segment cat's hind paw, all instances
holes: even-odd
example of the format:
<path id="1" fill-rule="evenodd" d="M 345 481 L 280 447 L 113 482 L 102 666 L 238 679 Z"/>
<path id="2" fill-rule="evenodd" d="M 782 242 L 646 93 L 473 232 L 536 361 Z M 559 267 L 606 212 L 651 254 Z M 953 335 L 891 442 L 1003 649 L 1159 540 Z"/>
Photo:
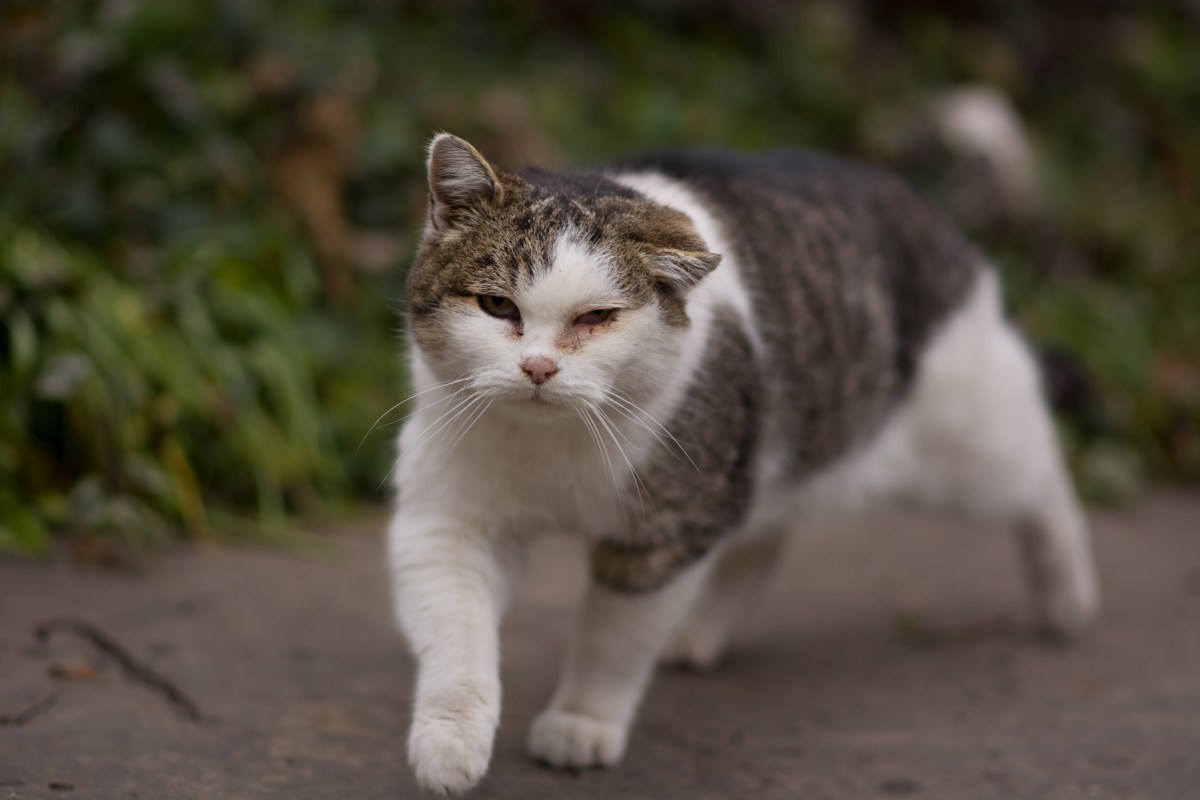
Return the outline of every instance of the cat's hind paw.
<path id="1" fill-rule="evenodd" d="M 490 760 L 494 725 L 467 717 L 456 718 L 418 715 L 414 720 L 409 740 L 409 760 L 421 789 L 435 795 L 459 795 L 475 786 L 485 774 Z"/>
<path id="2" fill-rule="evenodd" d="M 1078 579 L 1072 584 L 1050 587 L 1041 601 L 1038 616 L 1039 629 L 1042 634 L 1054 640 L 1069 640 L 1077 638 L 1087 629 L 1097 615 L 1100 603 L 1099 592 L 1094 579 L 1088 575 Z"/>
<path id="3" fill-rule="evenodd" d="M 660 656 L 659 662 L 665 666 L 683 671 L 696 672 L 709 671 L 717 665 L 724 652 L 724 638 L 721 633 L 704 627 L 688 624 L 679 630 Z"/>
<path id="4" fill-rule="evenodd" d="M 619 761 L 625 750 L 628 728 L 624 723 L 598 719 L 584 714 L 548 708 L 535 720 L 530 730 L 527 748 L 533 758 L 550 766 L 583 768 L 612 766 Z"/>

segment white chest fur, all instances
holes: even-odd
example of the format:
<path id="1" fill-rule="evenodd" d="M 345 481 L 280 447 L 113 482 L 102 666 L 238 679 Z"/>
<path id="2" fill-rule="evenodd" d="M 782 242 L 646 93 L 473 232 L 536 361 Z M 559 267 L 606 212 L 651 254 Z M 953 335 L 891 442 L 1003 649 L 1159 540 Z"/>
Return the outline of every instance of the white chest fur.
<path id="1" fill-rule="evenodd" d="M 422 404 L 407 425 L 400 441 L 401 454 L 395 475 L 400 506 L 411 511 L 451 516 L 492 535 L 556 532 L 598 536 L 618 525 L 623 508 L 636 509 L 648 500 L 640 495 L 635 472 L 657 440 L 648 430 L 622 414 L 597 412 L 589 416 L 575 415 L 539 422 L 503 409 L 462 406 L 460 418 L 453 409 L 464 401 L 446 397 L 452 390 L 433 390 L 422 397 Z M 422 373 L 418 354 L 416 374 Z"/>

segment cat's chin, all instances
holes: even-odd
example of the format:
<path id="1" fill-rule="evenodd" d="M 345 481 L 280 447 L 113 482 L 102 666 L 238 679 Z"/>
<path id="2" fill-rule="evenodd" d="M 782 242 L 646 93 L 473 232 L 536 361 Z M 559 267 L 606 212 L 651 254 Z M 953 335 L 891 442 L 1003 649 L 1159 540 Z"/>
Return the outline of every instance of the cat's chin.
<path id="1" fill-rule="evenodd" d="M 502 403 L 497 403 L 496 408 L 511 418 L 534 424 L 545 424 L 578 419 L 578 413 L 574 405 L 569 399 L 541 394 L 540 393 L 509 398 Z"/>

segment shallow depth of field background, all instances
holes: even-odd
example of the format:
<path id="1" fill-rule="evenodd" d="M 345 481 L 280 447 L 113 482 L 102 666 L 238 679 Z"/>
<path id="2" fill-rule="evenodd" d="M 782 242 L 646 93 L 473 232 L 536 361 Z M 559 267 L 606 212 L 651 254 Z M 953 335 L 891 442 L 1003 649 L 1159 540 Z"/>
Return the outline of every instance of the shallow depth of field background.
<path id="1" fill-rule="evenodd" d="M 368 436 L 370 424 L 406 394 L 397 345 L 404 271 L 425 208 L 423 148 L 432 131 L 448 130 L 468 138 L 497 164 L 580 165 L 640 147 L 690 144 L 821 149 L 888 165 L 948 212 L 1005 274 L 1011 311 L 1055 365 L 1065 438 L 1084 493 L 1095 502 L 1122 502 L 1149 480 L 1200 481 L 1200 9 L 1186 2 L 1017 4 L 961 0 L 791 3 L 779 0 L 487 4 L 436 0 L 283 3 L 264 0 L 19 0 L 0 5 L 0 551 L 39 553 L 55 540 L 135 546 L 181 537 L 270 537 L 293 515 L 330 516 L 381 498 L 399 407 Z M 1017 140 L 982 150 L 956 133 L 956 112 L 1011 107 Z"/>

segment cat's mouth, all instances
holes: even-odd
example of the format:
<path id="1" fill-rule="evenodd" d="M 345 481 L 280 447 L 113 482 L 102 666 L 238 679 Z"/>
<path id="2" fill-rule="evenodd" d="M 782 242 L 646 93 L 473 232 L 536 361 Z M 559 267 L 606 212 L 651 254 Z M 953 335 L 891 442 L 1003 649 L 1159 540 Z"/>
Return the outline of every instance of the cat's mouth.
<path id="1" fill-rule="evenodd" d="M 555 419 L 568 415 L 573 416 L 581 400 L 575 392 L 566 387 L 552 386 L 527 386 L 505 394 L 505 404 L 513 411 L 521 414 L 528 419 Z"/>
<path id="2" fill-rule="evenodd" d="M 569 399 L 565 398 L 557 392 L 551 391 L 547 392 L 541 387 L 534 387 L 518 405 L 528 408 L 534 417 L 543 418 L 556 418 L 571 409 L 572 405 Z"/>

